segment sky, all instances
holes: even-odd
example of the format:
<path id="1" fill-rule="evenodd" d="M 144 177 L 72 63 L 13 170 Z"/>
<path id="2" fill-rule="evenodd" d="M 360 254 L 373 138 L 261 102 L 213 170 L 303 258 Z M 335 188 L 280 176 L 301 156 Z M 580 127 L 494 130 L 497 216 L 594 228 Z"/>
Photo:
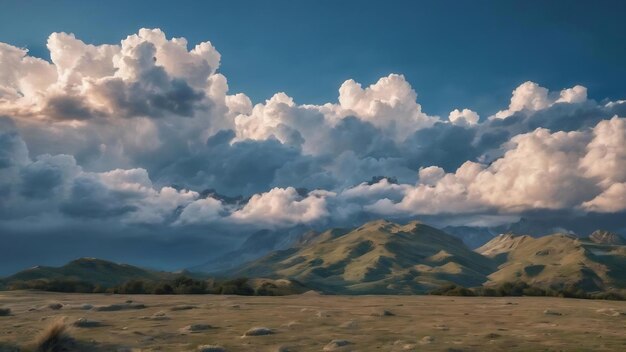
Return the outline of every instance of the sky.
<path id="1" fill-rule="evenodd" d="M 306 1 L 151 2 L 5 1 L 0 16 L 0 256 L 1 274 L 38 264 L 57 264 L 81 256 L 92 256 L 167 269 L 190 267 L 232 248 L 259 229 L 283 230 L 355 225 L 381 217 L 397 220 L 421 219 L 436 225 L 497 226 L 527 218 L 582 235 L 596 228 L 626 231 L 626 64 L 626 23 L 620 18 L 626 7 L 623 2 L 457 1 L 408 2 Z"/>

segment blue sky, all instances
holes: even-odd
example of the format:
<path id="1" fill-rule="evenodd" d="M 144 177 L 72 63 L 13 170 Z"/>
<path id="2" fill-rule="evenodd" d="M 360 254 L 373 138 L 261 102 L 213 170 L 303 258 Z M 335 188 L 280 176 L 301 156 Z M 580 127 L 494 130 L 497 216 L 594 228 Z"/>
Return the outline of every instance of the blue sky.
<path id="1" fill-rule="evenodd" d="M 0 37 L 5 42 L 30 49 L 33 55 L 46 57 L 45 41 L 49 33 L 56 31 L 72 32 L 88 43 L 114 43 L 143 27 L 163 29 L 168 35 L 186 37 L 192 44 L 210 39 L 223 56 L 220 71 L 228 77 L 231 91 L 243 91 L 255 102 L 261 102 L 279 91 L 286 91 L 299 103 L 335 102 L 339 85 L 349 77 L 367 85 L 390 73 L 403 73 L 418 94 L 426 112 L 440 116 L 461 105 L 488 116 L 507 102 L 514 87 L 528 80 L 556 89 L 582 84 L 590 89 L 590 97 L 599 100 L 626 96 L 626 22 L 622 19 L 626 9 L 624 1 L 270 1 L 236 1 L 100 1 L 4 1 L 0 17 Z"/>

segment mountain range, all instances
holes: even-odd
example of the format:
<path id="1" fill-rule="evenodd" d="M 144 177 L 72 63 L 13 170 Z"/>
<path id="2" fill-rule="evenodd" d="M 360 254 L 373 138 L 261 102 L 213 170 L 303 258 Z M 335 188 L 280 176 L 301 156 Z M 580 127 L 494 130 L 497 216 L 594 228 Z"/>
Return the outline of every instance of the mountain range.
<path id="1" fill-rule="evenodd" d="M 465 287 L 495 286 L 513 282 L 524 282 L 535 287 L 558 290 L 567 287 L 574 287 L 585 292 L 626 292 L 626 248 L 624 240 L 620 235 L 604 231 L 595 231 L 587 237 L 579 238 L 567 233 L 556 233 L 536 238 L 531 236 L 507 233 L 495 236 L 481 246 L 473 250 L 457 237 L 418 221 L 400 224 L 384 220 L 375 220 L 354 228 L 345 229 L 337 228 L 319 232 L 303 229 L 301 233 L 296 232 L 260 231 L 249 237 L 239 249 L 196 267 L 196 271 L 214 271 L 211 275 L 226 278 L 248 277 L 257 280 L 289 280 L 320 292 L 335 294 L 413 294 L 426 293 L 446 285 L 453 284 Z M 18 281 L 63 279 L 78 280 L 105 286 L 112 286 L 136 279 L 155 281 L 172 279 L 182 274 L 156 271 L 90 258 L 80 258 L 60 267 L 36 267 L 22 271 L 1 281 L 6 285 Z M 202 279 L 208 274 L 183 273 Z"/>

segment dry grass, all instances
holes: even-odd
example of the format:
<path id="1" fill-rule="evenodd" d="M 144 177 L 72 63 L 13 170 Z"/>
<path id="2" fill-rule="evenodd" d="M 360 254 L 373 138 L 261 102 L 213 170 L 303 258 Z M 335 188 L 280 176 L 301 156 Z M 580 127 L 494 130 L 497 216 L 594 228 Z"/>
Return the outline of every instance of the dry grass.
<path id="1" fill-rule="evenodd" d="M 74 345 L 74 341 L 68 333 L 67 331 L 67 327 L 63 319 L 58 319 L 47 326 L 45 330 L 36 338 L 35 343 L 37 352 L 66 352 L 71 351 Z"/>
<path id="2" fill-rule="evenodd" d="M 357 350 L 362 352 L 405 351 L 439 352 L 448 350 L 526 352 L 533 351 L 626 351 L 626 335 L 624 329 L 626 302 L 535 297 L 455 297 L 433 296 L 348 296 L 302 295 L 278 297 L 263 297 L 200 295 L 179 295 L 175 296 L 139 295 L 66 294 L 24 291 L 0 292 L 0 306 L 12 309 L 12 317 L 0 319 L 0 344 L 4 342 L 30 352 L 37 351 L 32 334 L 47 329 L 56 314 L 64 316 L 72 338 L 69 351 L 93 352 L 98 351 L 195 351 L 200 346 L 222 346 L 226 351 L 257 352 L 280 351 L 279 346 L 301 352 L 320 352 L 333 340 L 346 340 L 352 343 L 346 346 L 328 346 L 337 350 Z M 129 298 L 146 306 L 145 310 L 89 311 L 68 308 L 84 304 L 103 305 L 120 304 Z M 55 344 L 46 341 L 63 341 L 68 332 L 62 327 L 55 327 L 40 344 L 50 346 Z M 264 326 L 274 331 L 271 335 L 241 338 L 242 333 L 255 326 Z M 85 328 L 71 327 L 71 323 L 83 317 L 90 320 L 102 322 L 103 327 Z M 61 311 L 42 310 L 28 311 L 32 305 L 44 307 L 46 303 L 56 300 L 66 305 Z M 212 327 L 194 332 L 180 331 L 181 327 L 204 324 Z M 396 315 L 380 317 L 369 314 L 388 309 Z M 141 317 L 166 314 L 170 319 L 156 321 Z M 196 309 L 173 311 L 169 309 L 183 305 L 194 305 Z M 546 309 L 562 314 L 560 316 L 543 314 Z M 317 311 L 322 311 L 324 318 L 316 318 Z M 232 305 L 239 305 L 240 309 L 231 309 Z"/>

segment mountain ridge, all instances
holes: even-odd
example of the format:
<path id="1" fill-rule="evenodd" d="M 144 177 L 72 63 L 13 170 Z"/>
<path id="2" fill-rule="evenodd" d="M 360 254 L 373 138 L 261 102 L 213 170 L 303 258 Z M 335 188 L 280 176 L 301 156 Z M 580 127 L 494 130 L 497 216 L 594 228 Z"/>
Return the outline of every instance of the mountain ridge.
<path id="1" fill-rule="evenodd" d="M 498 235 L 480 247 L 472 250 L 457 237 L 418 221 L 400 224 L 385 220 L 374 220 L 352 229 L 335 228 L 320 232 L 309 230 L 285 239 L 278 232 L 264 231 L 251 235 L 240 248 L 260 252 L 272 250 L 239 266 L 230 266 L 215 275 L 224 279 L 247 277 L 261 284 L 278 280 L 286 280 L 324 293 L 339 294 L 423 294 L 451 284 L 469 288 L 488 287 L 517 282 L 548 290 L 574 289 L 586 292 L 626 292 L 626 246 L 613 243 L 622 238 L 616 234 L 595 231 L 596 236 L 581 238 L 568 234 L 558 233 L 536 238 L 531 236 L 508 233 Z M 157 271 L 93 258 L 79 258 L 59 267 L 39 266 L 24 270 L 1 280 L 0 284 L 13 282 L 39 280 L 77 280 L 99 285 L 114 286 L 132 280 L 164 281 L 185 275 L 208 279 L 205 274 L 188 272 L 178 273 Z"/>
<path id="2" fill-rule="evenodd" d="M 419 222 L 410 222 L 402 226 L 385 220 L 375 220 L 349 231 L 335 229 L 320 234 L 321 238 L 310 239 L 302 246 L 274 252 L 260 259 L 247 264 L 227 273 L 232 276 L 250 276 L 287 277 L 305 282 L 311 287 L 338 293 L 423 293 L 443 283 L 451 281 L 466 285 L 476 285 L 483 281 L 492 268 L 490 261 L 466 247 L 462 241 L 439 230 Z"/>

